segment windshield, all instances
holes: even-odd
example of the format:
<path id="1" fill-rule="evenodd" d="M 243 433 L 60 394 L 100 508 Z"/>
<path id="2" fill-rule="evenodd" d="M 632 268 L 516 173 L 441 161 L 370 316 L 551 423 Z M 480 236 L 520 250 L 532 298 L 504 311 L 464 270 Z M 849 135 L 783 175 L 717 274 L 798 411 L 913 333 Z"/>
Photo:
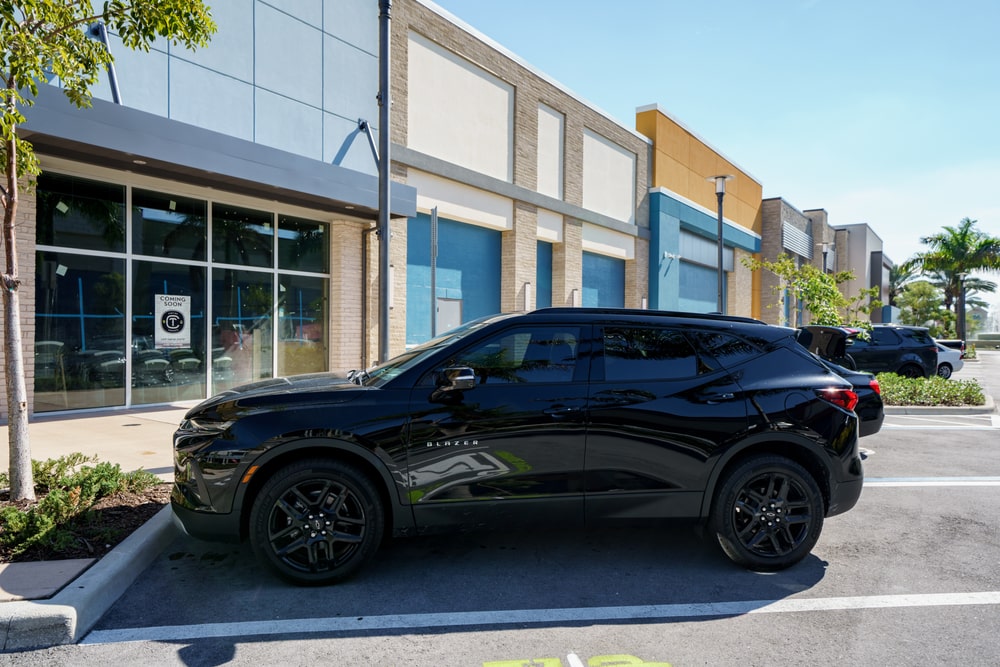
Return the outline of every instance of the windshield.
<path id="1" fill-rule="evenodd" d="M 359 385 L 378 387 L 382 386 L 407 370 L 417 365 L 441 349 L 463 338 L 489 323 L 496 320 L 498 316 L 494 315 L 473 320 L 419 345 L 389 360 L 383 364 L 366 370 L 352 371 L 349 375 L 349 379 Z"/>

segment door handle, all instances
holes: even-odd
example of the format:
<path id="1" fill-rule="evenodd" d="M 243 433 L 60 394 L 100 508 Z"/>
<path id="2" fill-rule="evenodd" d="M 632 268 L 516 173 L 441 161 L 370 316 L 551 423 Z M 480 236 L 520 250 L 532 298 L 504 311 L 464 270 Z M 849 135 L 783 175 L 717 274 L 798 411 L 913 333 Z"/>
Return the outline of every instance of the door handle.
<path id="1" fill-rule="evenodd" d="M 731 392 L 725 392 L 727 393 L 713 394 L 709 395 L 705 397 L 704 402 L 711 405 L 718 404 L 725 401 L 732 400 L 735 398 L 735 394 Z"/>

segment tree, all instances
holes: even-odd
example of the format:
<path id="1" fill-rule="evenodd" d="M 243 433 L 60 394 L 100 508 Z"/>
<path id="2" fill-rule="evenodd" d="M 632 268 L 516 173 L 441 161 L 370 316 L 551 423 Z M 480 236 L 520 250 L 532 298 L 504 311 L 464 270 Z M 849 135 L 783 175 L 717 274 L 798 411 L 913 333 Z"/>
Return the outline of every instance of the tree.
<path id="1" fill-rule="evenodd" d="M 896 300 L 903 292 L 906 286 L 912 282 L 918 275 L 918 271 L 912 260 L 901 264 L 895 265 L 890 268 L 888 292 L 887 295 L 889 306 L 897 306 Z"/>
<path id="2" fill-rule="evenodd" d="M 878 287 L 863 289 L 856 295 L 849 297 L 841 292 L 839 285 L 854 279 L 854 274 L 848 270 L 831 274 L 809 264 L 798 267 L 790 256 L 782 254 L 775 261 L 744 258 L 743 264 L 751 270 L 767 270 L 779 278 L 779 284 L 773 288 L 779 296 L 779 303 L 783 306 L 786 298 L 792 298 L 802 303 L 812 316 L 811 323 L 820 325 L 837 326 L 847 323 L 853 326 L 867 327 L 869 322 L 860 320 L 860 313 L 867 314 L 882 304 L 874 298 L 878 295 Z M 793 321 L 784 323 L 792 326 L 799 324 Z"/>
<path id="3" fill-rule="evenodd" d="M 98 81 L 101 70 L 114 60 L 102 43 L 88 38 L 86 31 L 98 22 L 119 35 L 125 47 L 147 51 L 158 36 L 190 48 L 206 45 L 215 28 L 209 9 L 201 0 L 108 0 L 95 9 L 90 1 L 40 0 L 18 0 L 0 4 L 0 75 L 4 81 L 0 93 L 0 158 L 4 166 L 4 180 L 0 188 L 0 201 L 4 210 L 2 235 L 5 253 L 5 270 L 2 279 L 10 467 L 11 499 L 34 500 L 28 431 L 28 409 L 21 335 L 18 291 L 22 281 L 18 275 L 15 224 L 20 188 L 32 187 L 30 179 L 41 171 L 31 144 L 20 137 L 17 130 L 26 122 L 21 110 L 32 105 L 41 85 L 56 78 L 68 100 L 78 107 L 90 106 L 92 86 Z"/>
<path id="4" fill-rule="evenodd" d="M 932 283 L 926 280 L 919 280 L 907 284 L 898 298 L 897 302 L 900 309 L 900 322 L 907 325 L 928 327 L 932 336 L 937 337 L 948 336 L 955 318 L 950 311 L 944 308 L 941 290 Z"/>
<path id="5" fill-rule="evenodd" d="M 976 228 L 977 222 L 967 217 L 962 219 L 957 227 L 945 226 L 942 232 L 919 239 L 922 243 L 929 246 L 929 250 L 914 256 L 911 261 L 925 273 L 935 277 L 942 287 L 945 307 L 952 311 L 958 300 L 963 280 L 967 290 L 974 290 L 978 292 L 995 292 L 997 284 L 971 277 L 972 272 L 1000 270 L 1000 238 L 990 236 Z"/>

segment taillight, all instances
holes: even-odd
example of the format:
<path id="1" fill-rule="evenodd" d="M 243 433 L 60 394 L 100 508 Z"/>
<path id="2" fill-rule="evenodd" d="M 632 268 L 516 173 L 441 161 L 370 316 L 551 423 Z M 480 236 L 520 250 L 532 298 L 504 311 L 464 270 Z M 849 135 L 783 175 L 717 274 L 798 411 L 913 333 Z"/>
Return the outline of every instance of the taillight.
<path id="1" fill-rule="evenodd" d="M 869 383 L 870 388 L 877 394 L 880 395 L 880 385 L 877 379 L 873 377 Z"/>
<path id="2" fill-rule="evenodd" d="M 858 396 L 853 390 L 844 388 L 826 388 L 817 392 L 823 399 L 848 411 L 853 411 L 858 402 Z"/>

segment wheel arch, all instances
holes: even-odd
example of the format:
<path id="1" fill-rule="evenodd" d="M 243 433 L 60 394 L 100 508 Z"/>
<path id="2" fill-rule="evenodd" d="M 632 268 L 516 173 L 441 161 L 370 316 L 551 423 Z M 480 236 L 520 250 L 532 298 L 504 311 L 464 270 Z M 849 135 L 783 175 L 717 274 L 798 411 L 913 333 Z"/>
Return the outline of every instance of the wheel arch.
<path id="1" fill-rule="evenodd" d="M 730 449 L 716 463 L 708 480 L 699 518 L 700 524 L 709 520 L 718 490 L 724 479 L 748 459 L 760 455 L 778 455 L 793 461 L 803 467 L 814 479 L 822 494 L 825 514 L 830 510 L 832 484 L 831 471 L 824 462 L 824 454 L 816 450 L 812 444 L 793 437 L 776 437 L 772 436 L 747 443 L 742 447 Z"/>
<path id="2" fill-rule="evenodd" d="M 412 512 L 401 504 L 393 492 L 395 485 L 392 475 L 384 463 L 371 451 L 344 441 L 319 438 L 304 438 L 270 450 L 252 462 L 257 467 L 248 483 L 240 485 L 237 499 L 240 509 L 239 528 L 241 540 L 247 540 L 252 505 L 266 481 L 278 470 L 294 462 L 312 458 L 335 460 L 350 464 L 366 475 L 375 487 L 385 508 L 386 536 L 411 528 L 413 523 Z"/>

